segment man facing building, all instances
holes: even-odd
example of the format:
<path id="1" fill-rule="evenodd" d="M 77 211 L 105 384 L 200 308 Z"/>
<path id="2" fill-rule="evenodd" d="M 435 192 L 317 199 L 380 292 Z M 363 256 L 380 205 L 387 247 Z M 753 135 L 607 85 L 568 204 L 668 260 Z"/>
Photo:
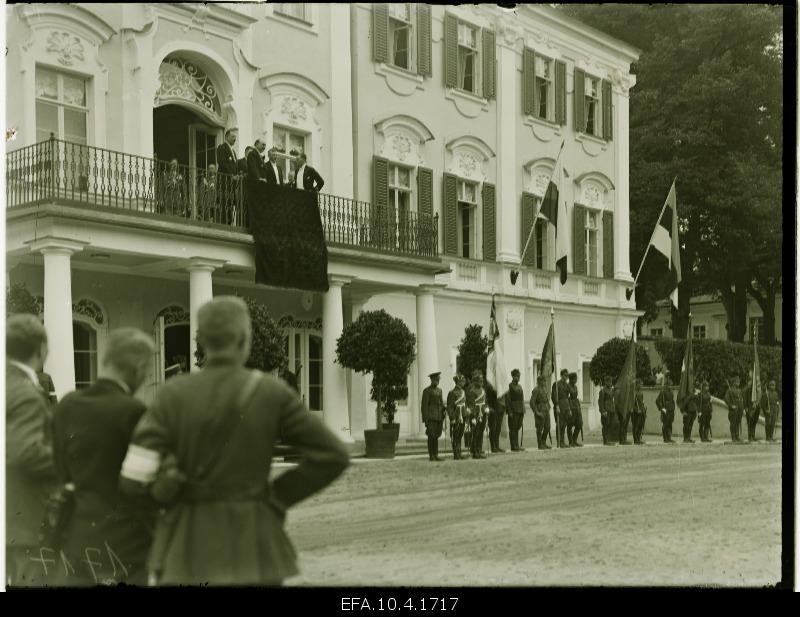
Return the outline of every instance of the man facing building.
<path id="1" fill-rule="evenodd" d="M 519 384 L 520 372 L 517 368 L 511 371 L 512 379 L 506 396 L 507 404 L 510 446 L 512 452 L 525 451 L 521 446 L 519 438 L 520 432 L 524 418 L 524 392 Z"/>
<path id="2" fill-rule="evenodd" d="M 537 378 L 537 386 L 533 389 L 529 403 L 534 415 L 537 437 L 537 444 L 539 450 L 551 448 L 546 442 L 550 431 L 549 411 L 550 407 L 549 398 L 545 383 L 545 377 L 540 374 Z"/>
<path id="3" fill-rule="evenodd" d="M 703 381 L 701 385 L 701 391 L 698 397 L 698 410 L 699 414 L 698 419 L 700 440 L 703 442 L 711 442 L 711 423 L 713 406 L 708 381 Z"/>
<path id="4" fill-rule="evenodd" d="M 441 371 L 436 371 L 428 375 L 432 383 L 423 390 L 421 404 L 421 412 L 422 420 L 426 427 L 427 444 L 430 461 L 443 461 L 438 455 L 438 441 L 442 433 L 443 422 L 445 417 L 445 408 L 442 391 L 439 387 Z"/>
<path id="5" fill-rule="evenodd" d="M 497 393 L 492 384 L 487 381 L 484 385 L 487 397 L 487 405 L 489 409 L 489 414 L 487 419 L 489 431 L 490 449 L 492 453 L 502 453 L 506 451 L 500 447 L 500 435 L 502 427 L 503 415 L 505 414 L 504 403 L 506 402 L 499 399 Z"/>

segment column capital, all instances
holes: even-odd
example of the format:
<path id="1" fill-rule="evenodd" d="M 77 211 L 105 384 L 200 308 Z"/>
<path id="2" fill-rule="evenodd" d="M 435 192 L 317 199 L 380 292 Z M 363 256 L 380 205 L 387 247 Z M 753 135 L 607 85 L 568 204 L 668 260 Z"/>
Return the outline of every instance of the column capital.
<path id="1" fill-rule="evenodd" d="M 501 48 L 506 48 L 516 52 L 517 42 L 523 38 L 524 34 L 523 28 L 517 24 L 514 17 L 507 15 L 497 16 L 495 24 L 498 36 L 497 41 Z"/>
<path id="2" fill-rule="evenodd" d="M 196 271 L 206 271 L 211 272 L 225 265 L 228 261 L 199 257 L 190 257 L 188 265 L 187 263 L 186 268 L 189 272 Z"/>
<path id="3" fill-rule="evenodd" d="M 624 73 L 618 68 L 612 72 L 612 84 L 614 93 L 621 96 L 628 97 L 629 95 L 629 90 L 636 85 L 636 75 Z"/>
<path id="4" fill-rule="evenodd" d="M 44 237 L 28 243 L 32 252 L 40 252 L 43 254 L 62 254 L 71 255 L 84 249 L 90 243 L 71 239 L 52 237 Z"/>
<path id="5" fill-rule="evenodd" d="M 419 285 L 414 291 L 415 296 L 427 295 L 434 295 L 448 286 L 442 283 L 430 283 Z"/>
<path id="6" fill-rule="evenodd" d="M 347 275 L 329 274 L 328 277 L 329 285 L 331 286 L 342 287 L 347 284 L 351 283 L 356 277 Z"/>

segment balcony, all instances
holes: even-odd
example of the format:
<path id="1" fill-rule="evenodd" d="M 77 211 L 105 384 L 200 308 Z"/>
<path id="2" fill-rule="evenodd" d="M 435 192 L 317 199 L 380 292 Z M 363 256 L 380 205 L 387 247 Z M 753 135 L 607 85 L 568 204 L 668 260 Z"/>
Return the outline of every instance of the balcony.
<path id="1" fill-rule="evenodd" d="M 38 143 L 6 154 L 6 196 L 8 209 L 32 204 L 56 202 L 87 209 L 107 208 L 135 212 L 181 224 L 204 226 L 218 226 L 249 234 L 248 210 L 243 177 L 226 174 L 55 139 Z M 438 217 L 403 211 L 328 194 L 318 194 L 318 202 L 323 230 L 329 245 L 419 258 L 438 259 Z"/>

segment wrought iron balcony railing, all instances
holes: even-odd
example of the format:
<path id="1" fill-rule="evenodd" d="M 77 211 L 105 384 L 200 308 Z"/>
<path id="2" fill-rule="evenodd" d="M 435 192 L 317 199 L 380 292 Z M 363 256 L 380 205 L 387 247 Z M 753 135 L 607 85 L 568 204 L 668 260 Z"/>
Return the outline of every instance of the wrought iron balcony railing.
<path id="1" fill-rule="evenodd" d="M 57 201 L 90 208 L 103 207 L 139 212 L 184 223 L 209 223 L 244 230 L 250 229 L 243 177 L 124 153 L 51 138 L 47 140 L 6 154 L 6 195 L 8 208 L 34 203 Z M 327 194 L 319 194 L 318 201 L 323 228 L 329 244 L 386 252 L 433 258 L 438 254 L 438 217 L 400 210 Z"/>

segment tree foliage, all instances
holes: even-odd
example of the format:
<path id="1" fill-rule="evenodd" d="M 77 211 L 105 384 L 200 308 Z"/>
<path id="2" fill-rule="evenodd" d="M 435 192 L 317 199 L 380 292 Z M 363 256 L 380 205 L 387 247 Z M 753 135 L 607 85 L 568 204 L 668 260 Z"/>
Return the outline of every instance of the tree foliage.
<path id="1" fill-rule="evenodd" d="M 458 348 L 459 360 L 457 370 L 470 379 L 473 372 L 478 369 L 485 375 L 489 344 L 489 340 L 488 336 L 482 334 L 482 326 L 475 324 L 470 324 L 465 330 L 465 334 L 460 343 Z"/>
<path id="2" fill-rule="evenodd" d="M 589 369 L 592 382 L 596 385 L 602 385 L 605 377 L 610 375 L 615 383 L 621 374 L 631 343 L 630 339 L 616 337 L 607 341 L 598 348 L 591 361 Z M 642 379 L 646 385 L 652 380 L 650 362 L 646 350 L 641 346 L 637 346 L 636 359 L 636 377 Z"/>
<path id="3" fill-rule="evenodd" d="M 336 350 L 337 362 L 343 366 L 362 374 L 372 373 L 371 399 L 378 403 L 376 410 L 376 426 L 381 428 L 381 413 L 386 413 L 388 422 L 392 422 L 397 400 L 402 400 L 408 396 L 407 377 L 415 356 L 416 338 L 402 319 L 392 316 L 384 310 L 362 312 L 356 320 L 346 326 L 338 340 Z"/>
<path id="4" fill-rule="evenodd" d="M 782 210 L 782 31 L 783 7 L 764 5 L 561 5 L 564 12 L 641 49 L 641 54 L 633 69 L 637 80 L 630 92 L 630 188 L 631 262 L 635 269 L 640 262 L 673 178 L 677 177 L 678 212 L 680 217 L 682 278 L 679 311 L 673 311 L 673 335 L 685 337 L 692 294 L 710 293 L 722 300 L 728 314 L 729 338 L 741 341 L 746 333 L 746 296 L 748 292 L 763 306 L 774 302 L 774 289 L 780 287 Z M 652 304 L 663 297 L 661 280 L 644 270 L 636 294 L 637 306 L 653 316 Z M 767 340 L 774 340 L 774 318 L 768 327 Z"/>
<path id="5" fill-rule="evenodd" d="M 6 302 L 6 313 L 7 317 L 13 314 L 39 314 L 41 308 L 37 300 L 28 290 L 24 283 L 14 283 L 7 289 Z"/>

